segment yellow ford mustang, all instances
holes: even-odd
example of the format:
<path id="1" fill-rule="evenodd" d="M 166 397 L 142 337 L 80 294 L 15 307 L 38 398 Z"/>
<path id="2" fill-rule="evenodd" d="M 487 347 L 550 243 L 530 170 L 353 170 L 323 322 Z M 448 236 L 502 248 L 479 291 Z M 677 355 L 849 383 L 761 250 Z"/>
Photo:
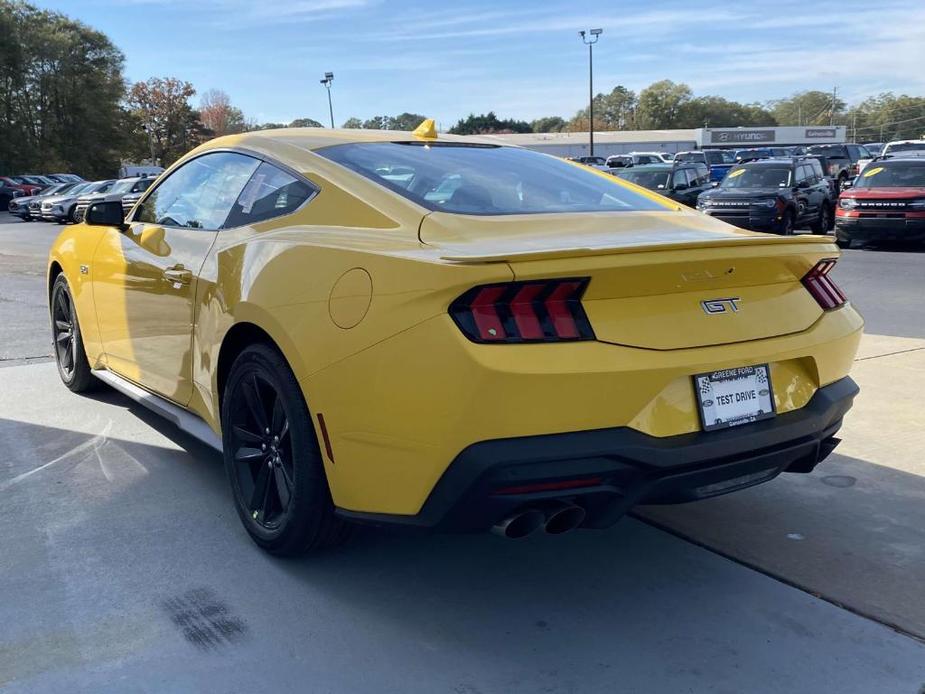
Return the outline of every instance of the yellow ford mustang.
<path id="1" fill-rule="evenodd" d="M 105 381 L 223 451 L 236 509 L 252 539 L 271 553 L 292 554 L 340 541 L 354 522 L 388 523 L 446 530 L 488 530 L 512 537 L 610 525 L 634 505 L 702 499 L 770 480 L 781 472 L 809 472 L 837 445 L 835 435 L 858 390 L 849 373 L 864 323 L 829 275 L 839 252 L 827 239 L 773 236 L 739 230 L 602 173 L 549 156 L 473 138 L 437 137 L 427 123 L 415 134 L 311 129 L 265 131 L 221 138 L 197 148 L 163 174 L 125 218 L 119 201 L 100 201 L 87 210 L 85 223 L 65 229 L 49 253 L 48 288 L 58 367 L 64 383 L 75 392 Z"/>

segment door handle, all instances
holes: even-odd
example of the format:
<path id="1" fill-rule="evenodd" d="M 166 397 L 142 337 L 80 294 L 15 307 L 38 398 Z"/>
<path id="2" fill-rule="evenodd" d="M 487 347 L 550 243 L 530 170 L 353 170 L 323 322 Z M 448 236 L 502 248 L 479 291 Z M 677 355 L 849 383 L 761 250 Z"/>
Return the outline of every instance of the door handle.
<path id="1" fill-rule="evenodd" d="M 165 269 L 162 274 L 166 280 L 172 283 L 176 283 L 185 285 L 190 283 L 192 278 L 192 272 L 184 267 L 182 263 Z"/>

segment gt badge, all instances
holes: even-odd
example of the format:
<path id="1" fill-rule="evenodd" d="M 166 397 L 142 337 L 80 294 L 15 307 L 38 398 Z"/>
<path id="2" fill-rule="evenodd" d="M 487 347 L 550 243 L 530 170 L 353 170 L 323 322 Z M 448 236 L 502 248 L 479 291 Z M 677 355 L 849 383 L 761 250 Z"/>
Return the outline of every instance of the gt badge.
<path id="1" fill-rule="evenodd" d="M 739 297 L 727 297 L 701 301 L 700 304 L 705 313 L 709 315 L 731 312 L 738 312 L 738 307 Z"/>

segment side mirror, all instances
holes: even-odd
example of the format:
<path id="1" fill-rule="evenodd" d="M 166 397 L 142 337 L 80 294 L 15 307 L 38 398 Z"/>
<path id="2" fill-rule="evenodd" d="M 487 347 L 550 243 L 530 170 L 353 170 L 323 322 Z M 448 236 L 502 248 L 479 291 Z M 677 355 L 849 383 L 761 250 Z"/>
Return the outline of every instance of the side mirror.
<path id="1" fill-rule="evenodd" d="M 123 230 L 126 228 L 121 201 L 105 201 L 92 204 L 87 210 L 85 214 L 84 220 L 86 224 L 91 225 L 117 227 Z"/>
<path id="2" fill-rule="evenodd" d="M 854 183 L 854 179 L 853 178 L 851 179 L 847 179 L 843 181 L 842 186 L 841 186 L 843 190 L 852 187 Z"/>

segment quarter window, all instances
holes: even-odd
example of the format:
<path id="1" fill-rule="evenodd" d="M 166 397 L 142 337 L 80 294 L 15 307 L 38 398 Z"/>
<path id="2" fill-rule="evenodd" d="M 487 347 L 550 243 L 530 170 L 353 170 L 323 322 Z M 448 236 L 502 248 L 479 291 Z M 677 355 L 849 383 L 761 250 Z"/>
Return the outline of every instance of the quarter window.
<path id="1" fill-rule="evenodd" d="M 231 152 L 215 152 L 198 157 L 184 164 L 163 181 L 148 195 L 135 213 L 134 220 L 164 226 L 211 230 L 221 229 L 232 207 L 248 181 L 262 163 L 253 157 Z"/>
<path id="2" fill-rule="evenodd" d="M 231 228 L 255 223 L 294 212 L 316 191 L 304 182 L 268 163 L 262 163 L 240 193 L 223 227 Z"/>

